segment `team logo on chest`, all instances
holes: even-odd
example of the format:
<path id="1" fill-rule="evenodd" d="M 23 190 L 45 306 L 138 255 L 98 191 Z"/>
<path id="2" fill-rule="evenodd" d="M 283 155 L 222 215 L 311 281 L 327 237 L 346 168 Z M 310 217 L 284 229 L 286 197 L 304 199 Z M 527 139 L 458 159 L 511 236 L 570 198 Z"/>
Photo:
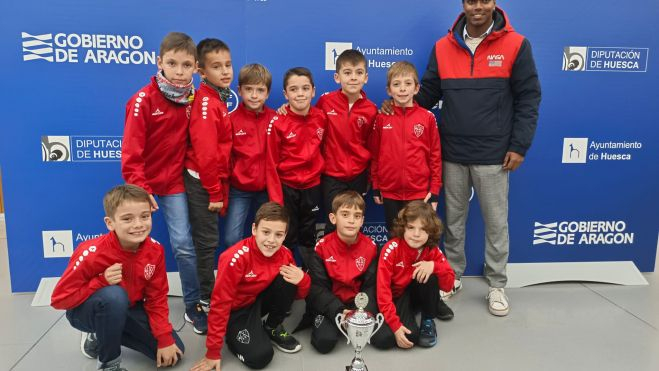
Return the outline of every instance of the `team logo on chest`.
<path id="1" fill-rule="evenodd" d="M 355 263 L 357 268 L 360 272 L 364 270 L 365 264 L 366 261 L 364 257 L 360 256 L 359 258 L 355 259 Z"/>
<path id="2" fill-rule="evenodd" d="M 366 125 L 366 120 L 363 116 L 359 116 L 357 120 L 357 124 L 360 129 L 365 123 Z"/>
<path id="3" fill-rule="evenodd" d="M 144 276 L 146 280 L 150 280 L 152 277 L 155 271 L 156 266 L 152 264 L 146 264 L 144 268 Z"/>
<path id="4" fill-rule="evenodd" d="M 417 138 L 421 136 L 424 132 L 424 127 L 422 124 L 418 123 L 414 125 L 414 133 Z"/>
<path id="5" fill-rule="evenodd" d="M 191 114 L 191 105 L 187 105 L 186 108 L 186 115 L 188 119 L 190 118 Z"/>
<path id="6" fill-rule="evenodd" d="M 324 131 L 324 129 L 322 128 L 318 128 L 316 132 L 317 135 L 320 141 L 321 140 L 322 142 Z"/>

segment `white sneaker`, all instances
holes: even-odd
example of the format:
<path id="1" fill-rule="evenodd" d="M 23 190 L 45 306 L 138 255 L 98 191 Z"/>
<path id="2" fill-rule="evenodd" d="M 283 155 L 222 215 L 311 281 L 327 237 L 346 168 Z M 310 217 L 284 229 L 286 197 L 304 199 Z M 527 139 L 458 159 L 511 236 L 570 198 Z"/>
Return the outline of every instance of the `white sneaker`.
<path id="1" fill-rule="evenodd" d="M 503 288 L 496 288 L 490 287 L 489 292 L 486 298 L 488 300 L 489 308 L 490 313 L 496 316 L 506 316 L 509 311 L 509 307 L 508 298 L 505 294 Z"/>
<path id="2" fill-rule="evenodd" d="M 459 279 L 455 279 L 453 288 L 450 291 L 446 292 L 440 290 L 440 296 L 442 300 L 445 300 L 456 294 L 462 287 L 461 280 Z"/>

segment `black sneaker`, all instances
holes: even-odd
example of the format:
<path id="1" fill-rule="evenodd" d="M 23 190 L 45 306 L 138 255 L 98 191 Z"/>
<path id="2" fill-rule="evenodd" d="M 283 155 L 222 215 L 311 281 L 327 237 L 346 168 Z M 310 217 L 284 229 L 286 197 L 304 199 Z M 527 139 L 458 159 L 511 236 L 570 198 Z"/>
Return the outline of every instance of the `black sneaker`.
<path id="1" fill-rule="evenodd" d="M 186 308 L 185 315 L 185 320 L 193 325 L 193 331 L 198 334 L 206 334 L 208 329 L 207 320 L 207 315 L 200 303 L 197 303 Z"/>
<path id="2" fill-rule="evenodd" d="M 96 359 L 98 356 L 98 341 L 94 333 L 90 333 L 82 332 L 81 341 L 80 345 L 82 354 L 86 357 L 92 359 Z"/>
<path id="3" fill-rule="evenodd" d="M 119 360 L 114 362 L 111 362 L 113 363 L 103 365 L 99 370 L 102 371 L 127 371 L 127 369 L 121 367 Z"/>
<path id="4" fill-rule="evenodd" d="M 454 313 L 450 307 L 441 299 L 439 299 L 438 304 L 438 308 L 437 317 L 439 320 L 446 321 L 450 320 L 454 318 Z"/>
<path id="5" fill-rule="evenodd" d="M 279 324 L 276 328 L 272 328 L 265 324 L 264 325 L 264 329 L 265 329 L 273 344 L 282 351 L 288 353 L 296 353 L 302 349 L 302 345 L 291 335 L 285 330 L 282 324 Z"/>
<path id="6" fill-rule="evenodd" d="M 434 319 L 430 318 L 422 319 L 419 334 L 419 339 L 418 346 L 428 348 L 437 345 L 437 334 L 435 326 Z"/>

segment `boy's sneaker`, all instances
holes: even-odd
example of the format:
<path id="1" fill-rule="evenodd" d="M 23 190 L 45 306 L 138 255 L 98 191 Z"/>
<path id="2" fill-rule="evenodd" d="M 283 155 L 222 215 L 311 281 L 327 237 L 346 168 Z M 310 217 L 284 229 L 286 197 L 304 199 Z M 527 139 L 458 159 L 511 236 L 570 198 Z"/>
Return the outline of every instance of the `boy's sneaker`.
<path id="1" fill-rule="evenodd" d="M 264 324 L 264 329 L 265 329 L 273 344 L 282 351 L 288 353 L 294 353 L 299 351 L 302 349 L 302 345 L 291 335 L 285 330 L 282 324 L 280 324 L 274 328 L 269 327 L 267 324 Z"/>
<path id="2" fill-rule="evenodd" d="M 437 342 L 437 334 L 435 324 L 433 318 L 425 318 L 427 319 L 422 319 L 419 334 L 419 340 L 418 344 L 419 346 L 427 348 L 435 346 Z"/>
<path id="3" fill-rule="evenodd" d="M 99 369 L 101 371 L 127 371 L 127 369 L 121 367 L 119 363 Z"/>
<path id="4" fill-rule="evenodd" d="M 509 307 L 508 298 L 505 294 L 503 288 L 496 288 L 490 287 L 489 292 L 486 298 L 488 301 L 489 310 L 491 314 L 498 316 L 506 316 L 509 311 Z"/>
<path id="5" fill-rule="evenodd" d="M 199 303 L 200 303 L 204 311 L 207 313 L 210 311 L 210 299 L 200 299 Z"/>
<path id="6" fill-rule="evenodd" d="M 197 303 L 186 308 L 185 315 L 185 320 L 193 325 L 193 331 L 198 334 L 206 334 L 208 329 L 207 320 L 207 315 L 200 303 Z"/>
<path id="7" fill-rule="evenodd" d="M 438 308 L 437 317 L 439 320 L 446 321 L 453 319 L 454 315 L 454 313 L 450 307 L 440 298 L 438 302 Z"/>
<path id="8" fill-rule="evenodd" d="M 98 341 L 94 333 L 90 333 L 82 332 L 80 347 L 82 354 L 86 357 L 92 359 L 96 359 L 98 356 Z"/>
<path id="9" fill-rule="evenodd" d="M 440 297 L 442 300 L 446 300 L 457 293 L 462 288 L 462 284 L 460 279 L 455 279 L 453 288 L 450 291 L 446 292 L 440 290 Z"/>

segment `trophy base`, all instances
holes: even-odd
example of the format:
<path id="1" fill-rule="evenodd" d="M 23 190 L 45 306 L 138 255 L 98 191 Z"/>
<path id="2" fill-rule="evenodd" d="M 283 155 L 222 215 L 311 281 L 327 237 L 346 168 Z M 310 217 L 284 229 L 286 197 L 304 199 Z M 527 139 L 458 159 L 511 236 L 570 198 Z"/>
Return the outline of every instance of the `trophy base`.
<path id="1" fill-rule="evenodd" d="M 356 368 L 352 366 L 354 365 L 348 365 L 345 367 L 345 371 L 368 371 L 366 365 L 361 366 L 363 367 Z"/>

